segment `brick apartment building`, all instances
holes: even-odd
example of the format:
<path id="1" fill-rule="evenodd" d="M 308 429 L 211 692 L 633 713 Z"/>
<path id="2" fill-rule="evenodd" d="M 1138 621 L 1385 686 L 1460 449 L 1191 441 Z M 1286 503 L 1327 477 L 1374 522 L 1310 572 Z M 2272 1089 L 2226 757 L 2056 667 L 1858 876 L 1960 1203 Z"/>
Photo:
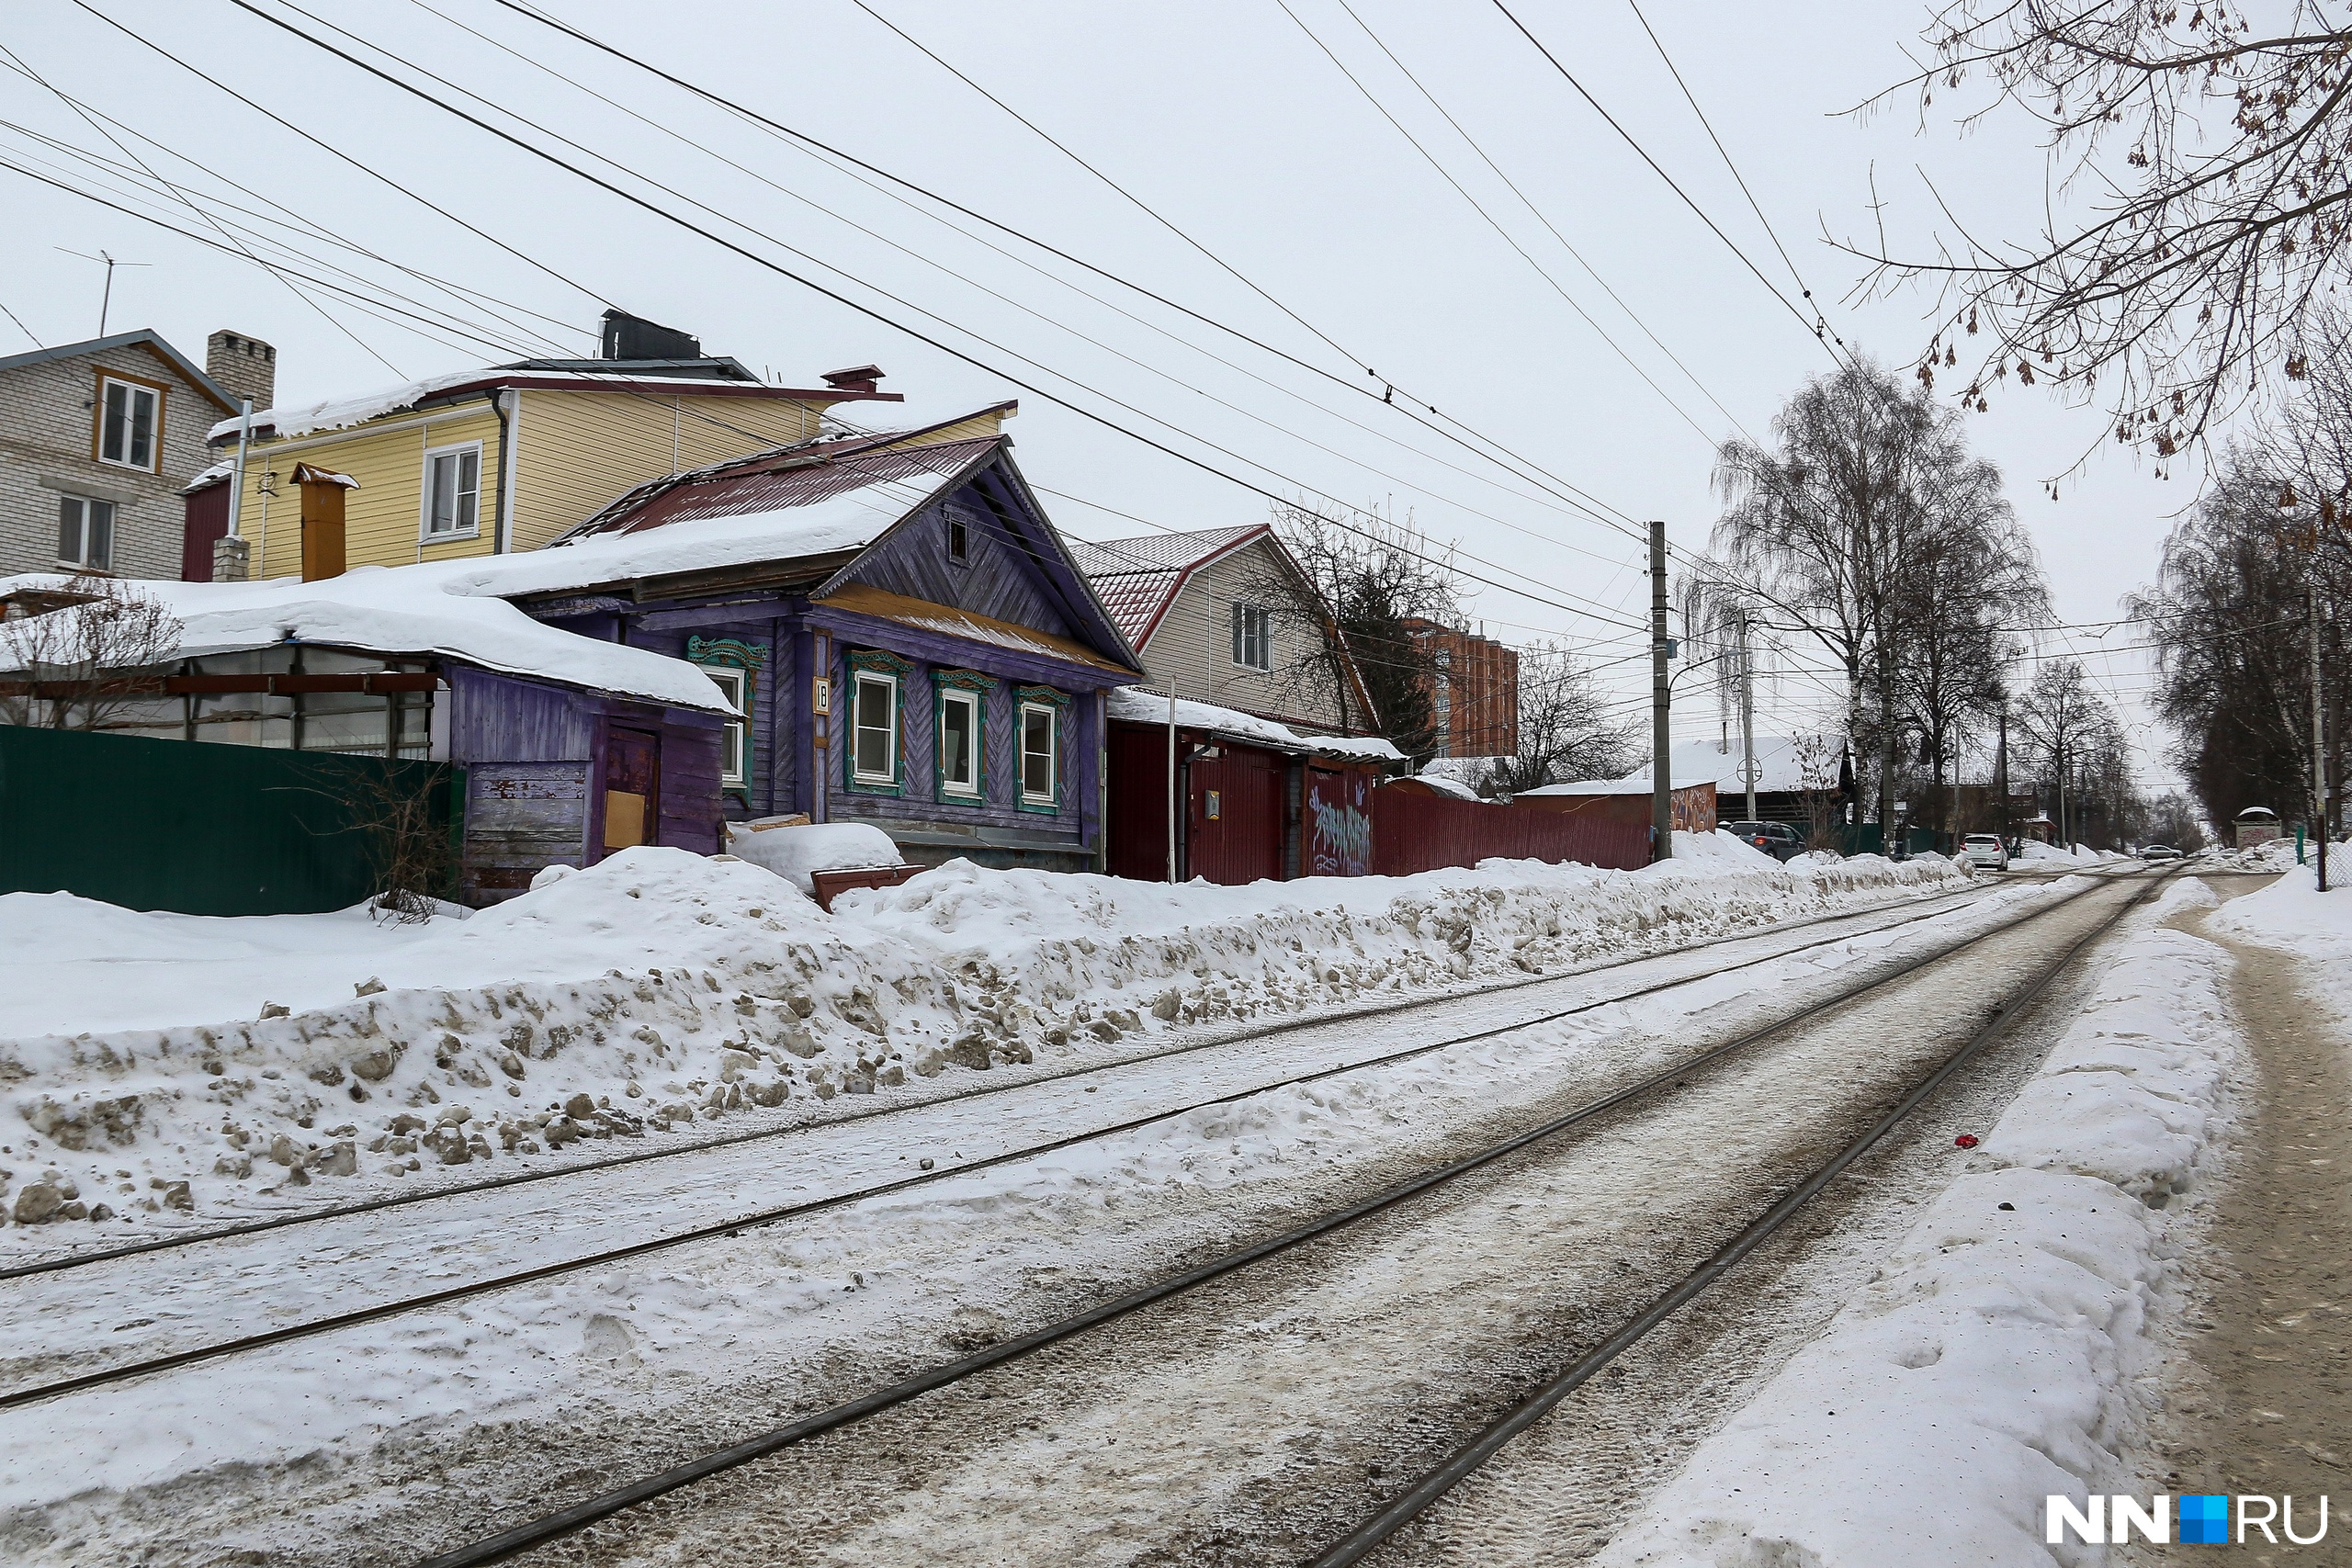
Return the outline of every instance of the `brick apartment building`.
<path id="1" fill-rule="evenodd" d="M 1435 754 L 1442 758 L 1514 755 L 1518 750 L 1519 658 L 1517 652 L 1481 635 L 1431 622 L 1408 622 L 1433 665 L 1432 716 L 1437 734 Z"/>

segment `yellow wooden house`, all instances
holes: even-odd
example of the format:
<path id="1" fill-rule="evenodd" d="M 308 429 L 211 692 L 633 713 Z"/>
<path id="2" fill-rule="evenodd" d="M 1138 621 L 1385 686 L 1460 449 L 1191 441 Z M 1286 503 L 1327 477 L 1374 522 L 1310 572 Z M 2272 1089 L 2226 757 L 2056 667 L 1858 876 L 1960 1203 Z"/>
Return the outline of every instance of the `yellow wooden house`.
<path id="1" fill-rule="evenodd" d="M 876 388 L 882 372 L 871 365 L 826 374 L 819 389 L 770 386 L 733 358 L 704 356 L 692 336 L 607 311 L 601 356 L 588 360 L 540 359 L 446 375 L 369 396 L 265 410 L 214 425 L 209 437 L 217 459 L 232 464 L 243 446 L 234 530 L 251 550 L 246 570 L 254 579 L 303 574 L 303 492 L 324 493 L 296 476 L 334 478 L 342 564 L 382 566 L 536 549 L 551 542 L 639 483 L 818 437 L 827 411 L 845 403 L 901 401 Z"/>

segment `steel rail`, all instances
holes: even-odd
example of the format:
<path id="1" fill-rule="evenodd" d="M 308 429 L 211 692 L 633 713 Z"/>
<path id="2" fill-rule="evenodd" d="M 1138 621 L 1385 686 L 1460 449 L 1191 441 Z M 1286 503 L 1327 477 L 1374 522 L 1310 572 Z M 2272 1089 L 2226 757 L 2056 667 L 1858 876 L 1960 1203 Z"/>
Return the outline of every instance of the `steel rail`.
<path id="1" fill-rule="evenodd" d="M 2174 872 L 2165 872 L 2147 888 L 2069 946 L 2022 989 L 2002 1003 L 1968 1039 L 1852 1141 L 1599 1346 L 1550 1378 L 1375 1515 L 1313 1560 L 1311 1568 L 1347 1568 L 1377 1549 L 1667 1318 L 1716 1283 L 1747 1256 L 1774 1235 L 1829 1183 L 1905 1119 L 2036 1001 L 2085 948 L 2108 934 L 2124 917 L 2154 897 Z"/>
<path id="2" fill-rule="evenodd" d="M 607 1159 L 566 1163 L 509 1175 L 277 1214 L 232 1224 L 188 1230 L 144 1241 L 0 1268 L 0 1280 L 54 1272 L 208 1242 L 671 1158 L 923 1109 L 1100 1073 L 1114 1073 L 1139 1065 L 1326 1025 L 1368 1020 L 1510 993 L 1534 985 L 1568 980 L 1737 942 L 1754 941 L 1834 921 L 1867 919 L 1920 900 L 1892 899 L 1853 909 L 1772 924 L 1674 947 L 1543 975 L 1520 976 L 1483 986 L 1288 1019 L 1258 1028 L 1216 1034 L 1133 1056 L 1028 1075 L 865 1110 L 632 1153 Z M 1972 886 L 1956 892 L 1928 896 L 1928 899 L 1979 900 L 1990 890 Z M 1891 930 L 1908 921 L 1870 929 Z"/>
<path id="3" fill-rule="evenodd" d="M 1678 1084 L 1686 1076 L 1917 972 L 1920 968 L 2045 917 L 2103 886 L 2097 882 L 1971 937 L 1957 939 L 1894 970 L 1808 1005 L 1790 1016 L 1749 1031 L 1475 1153 L 1294 1227 L 1091 1308 L 729 1446 L 427 1559 L 417 1568 L 479 1568 L 567 1535 L 628 1508 L 940 1390 L 972 1375 L 1025 1357 L 1374 1215 L 1645 1095 Z M 2013 1007 L 1996 1006 L 1986 1030 L 2011 1015 Z"/>
<path id="4" fill-rule="evenodd" d="M 796 1219 L 1028 1159 L 1298 1085 L 1407 1061 L 1425 1055 L 1518 1032 L 1794 956 L 1800 953 L 1934 919 L 1951 910 L 1931 909 L 1859 931 L 1841 933 L 1692 975 L 1664 980 L 1538 1016 L 1292 1076 L 1113 1123 L 1091 1128 L 978 1160 L 719 1221 L 677 1233 L 322 1318 L 98 1370 L 79 1376 L 0 1392 L 0 1411 L 370 1323 L 556 1277 Z M 2082 896 L 2078 892 L 2020 918 L 2028 919 Z M 1984 939 L 1963 938 L 1957 946 Z"/>

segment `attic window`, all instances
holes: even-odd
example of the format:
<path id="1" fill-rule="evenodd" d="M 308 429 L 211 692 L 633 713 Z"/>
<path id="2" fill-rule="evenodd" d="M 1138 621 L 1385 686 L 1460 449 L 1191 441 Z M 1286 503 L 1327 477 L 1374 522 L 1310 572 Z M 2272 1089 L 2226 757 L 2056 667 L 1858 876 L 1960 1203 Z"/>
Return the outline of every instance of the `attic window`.
<path id="1" fill-rule="evenodd" d="M 968 545 L 967 526 L 962 519 L 951 513 L 946 521 L 946 547 L 948 558 L 952 561 L 961 563 L 968 561 Z"/>

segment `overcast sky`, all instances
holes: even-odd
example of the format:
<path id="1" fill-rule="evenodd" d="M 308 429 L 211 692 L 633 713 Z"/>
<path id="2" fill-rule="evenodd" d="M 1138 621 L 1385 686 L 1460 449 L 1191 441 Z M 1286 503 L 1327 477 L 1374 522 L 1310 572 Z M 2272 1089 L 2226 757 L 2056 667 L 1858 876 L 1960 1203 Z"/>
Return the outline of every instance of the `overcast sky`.
<path id="1" fill-rule="evenodd" d="M 1702 546 L 1719 508 L 1709 484 L 1713 443 L 1739 429 L 1764 437 L 1779 403 L 1828 353 L 1488 0 L 1200 0 L 1186 6 L 868 3 L 1169 221 L 1174 233 L 849 0 L 759 6 L 545 0 L 550 12 L 628 52 L 1261 341 L 1260 348 L 817 155 L 490 0 L 252 1 L 888 319 L 866 315 L 516 149 L 222 0 L 16 0 L 4 43 L 46 86 L 0 59 L 0 156 L 219 239 L 208 221 L 29 133 L 125 164 L 108 131 L 164 179 L 311 227 L 279 238 L 455 316 L 483 341 L 373 316 L 313 288 L 309 301 L 254 264 L 1 168 L 0 302 L 45 344 L 95 334 L 103 269 L 58 247 L 149 264 L 116 272 L 110 330 L 150 325 L 198 358 L 208 332 L 226 325 L 278 344 L 280 401 L 315 400 L 529 353 L 588 353 L 605 302 L 678 327 L 788 385 L 873 360 L 920 414 L 1019 396 L 1018 458 L 1066 531 L 1095 539 L 1263 519 L 1264 497 L 1055 403 L 1049 392 L 1265 490 L 1408 513 L 1435 540 L 1458 542 L 1470 615 L 1508 642 L 1572 638 L 1630 711 L 1645 700 L 1637 540 L 1445 438 L 1490 439 L 1623 518 L 1665 517 L 1677 542 Z M 2000 120 L 1961 136 L 1940 103 L 1857 118 L 1842 112 L 1905 74 L 1924 6 L 1652 0 L 1648 18 L 1838 334 L 1859 351 L 1907 366 L 1924 345 L 1930 299 L 1847 303 L 1860 267 L 1823 233 L 1925 254 L 1942 223 L 1932 189 L 1978 233 L 2029 238 L 2044 212 L 2043 159 L 2025 126 Z M 2170 783 L 2134 627 L 2091 628 L 2154 572 L 2160 541 L 2198 482 L 2193 469 L 2161 481 L 2086 412 L 2014 389 L 1967 428 L 2007 475 L 2068 624 L 2046 649 L 2075 651 L 2136 726 L 2149 784 Z M 1797 290 L 1781 258 L 1625 1 L 1512 0 L 1515 13 L 1786 297 Z M 1762 732 L 1817 725 L 1832 687 L 1816 668 L 1780 675 L 1758 696 Z M 166 57 L 185 62 L 447 212 L 444 217 L 242 105 Z M 1716 734 L 1713 699 L 1697 693 L 1678 709 L 1678 734 Z M 1419 423 L 1378 400 L 1388 386 L 1445 416 Z M 502 114 L 508 110 L 614 162 L 602 164 Z"/>

